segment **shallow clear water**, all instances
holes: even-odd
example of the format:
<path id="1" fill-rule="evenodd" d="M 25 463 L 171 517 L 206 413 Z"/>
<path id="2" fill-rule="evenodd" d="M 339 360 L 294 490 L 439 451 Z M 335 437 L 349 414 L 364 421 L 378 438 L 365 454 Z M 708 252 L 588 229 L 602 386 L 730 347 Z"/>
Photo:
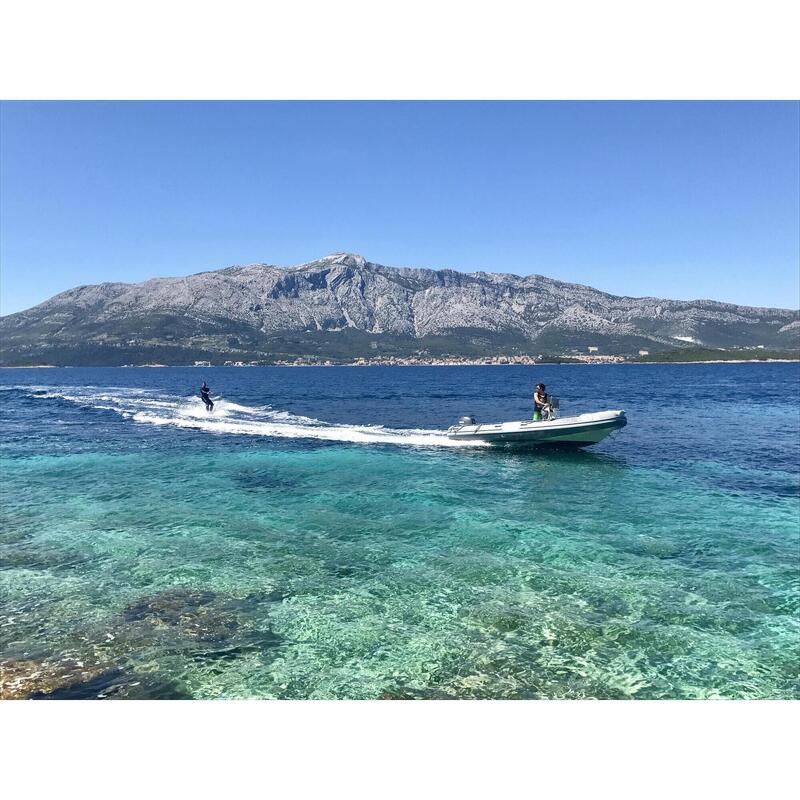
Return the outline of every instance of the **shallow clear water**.
<path id="1" fill-rule="evenodd" d="M 0 370 L 3 524 L 0 528 L 0 661 L 8 696 L 96 697 L 455 698 L 800 698 L 797 666 L 800 655 L 800 365 L 792 364 L 501 367 Z M 588 451 L 517 453 L 451 444 L 443 432 L 462 412 L 486 421 L 526 417 L 531 386 L 540 379 L 562 400 L 562 415 L 613 407 L 627 410 L 629 426 Z M 195 389 L 204 377 L 224 398 L 210 416 Z"/>

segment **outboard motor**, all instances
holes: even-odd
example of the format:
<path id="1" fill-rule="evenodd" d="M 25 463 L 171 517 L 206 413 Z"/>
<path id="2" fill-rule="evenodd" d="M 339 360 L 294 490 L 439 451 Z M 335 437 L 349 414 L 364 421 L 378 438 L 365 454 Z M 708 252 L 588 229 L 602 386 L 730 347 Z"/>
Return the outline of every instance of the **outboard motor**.
<path id="1" fill-rule="evenodd" d="M 457 424 L 458 427 L 467 426 L 471 426 L 476 424 L 475 419 L 471 416 L 466 415 L 460 417 Z"/>

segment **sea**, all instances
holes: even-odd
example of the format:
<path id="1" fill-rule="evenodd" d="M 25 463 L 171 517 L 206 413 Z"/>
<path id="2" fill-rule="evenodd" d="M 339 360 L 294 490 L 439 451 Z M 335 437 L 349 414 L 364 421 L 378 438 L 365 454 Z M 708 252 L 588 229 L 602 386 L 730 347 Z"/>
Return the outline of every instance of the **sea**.
<path id="1" fill-rule="evenodd" d="M 0 369 L 0 688 L 5 697 L 57 698 L 506 699 L 798 698 L 800 653 L 800 364 L 795 363 L 490 366 Z M 445 430 L 464 413 L 484 422 L 530 418 L 532 388 L 539 381 L 561 402 L 561 415 L 624 408 L 629 425 L 586 451 L 510 451 L 449 441 Z M 208 414 L 197 391 L 205 379 L 217 401 Z"/>

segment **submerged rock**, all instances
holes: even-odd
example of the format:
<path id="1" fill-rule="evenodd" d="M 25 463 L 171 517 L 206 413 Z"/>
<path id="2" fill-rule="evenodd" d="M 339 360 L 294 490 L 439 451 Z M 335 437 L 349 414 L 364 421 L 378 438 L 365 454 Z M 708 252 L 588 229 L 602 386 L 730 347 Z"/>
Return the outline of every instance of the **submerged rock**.
<path id="1" fill-rule="evenodd" d="M 33 700 L 49 699 L 68 700 L 99 699 L 192 699 L 192 695 L 174 681 L 162 678 L 157 675 L 142 675 L 115 670 L 109 670 L 87 681 L 58 689 L 47 695 L 35 694 L 29 698 Z"/>
<path id="2" fill-rule="evenodd" d="M 88 664 L 73 658 L 66 658 L 58 660 L 13 659 L 0 661 L 0 699 L 24 699 L 35 696 L 51 696 L 54 692 L 92 681 L 104 674 L 121 674 L 120 670 L 110 665 L 101 663 Z"/>
<path id="3" fill-rule="evenodd" d="M 205 641 L 227 640 L 234 634 L 240 625 L 234 611 L 224 607 L 225 603 L 220 604 L 217 594 L 213 592 L 181 589 L 173 589 L 148 597 L 142 598 L 128 605 L 123 612 L 123 619 L 128 622 L 142 622 L 157 628 L 178 628 L 183 635 Z"/>
<path id="4" fill-rule="evenodd" d="M 134 600 L 119 613 L 100 621 L 91 621 L 76 627 L 62 644 L 61 653 L 0 659 L 0 699 L 183 699 L 191 696 L 185 688 L 174 658 L 188 658 L 195 662 L 229 662 L 249 653 L 275 651 L 283 641 L 269 626 L 268 608 L 286 596 L 283 591 L 276 589 L 251 594 L 244 598 L 236 598 L 210 591 L 175 588 Z"/>
<path id="5" fill-rule="evenodd" d="M 530 624 L 530 616 L 525 610 L 510 606 L 490 604 L 485 604 L 472 610 L 469 614 L 473 621 L 480 627 L 484 629 L 488 628 L 499 633 L 511 633 L 526 627 Z"/>
<path id="6" fill-rule="evenodd" d="M 87 663 L 71 657 L 59 659 L 25 659 L 0 661 L 0 700 L 24 699 L 41 700 L 114 699 L 186 699 L 192 697 L 174 681 L 151 674 L 141 675 L 109 662 Z"/>
<path id="7" fill-rule="evenodd" d="M 154 637 L 159 637 L 162 644 L 174 650 L 188 651 L 193 659 L 205 660 L 210 659 L 229 660 L 252 651 L 265 652 L 276 648 L 282 641 L 269 624 L 269 607 L 276 602 L 281 602 L 287 595 L 279 589 L 253 593 L 243 598 L 236 598 L 205 590 L 175 588 L 133 601 L 123 611 L 121 617 L 123 625 L 116 628 L 114 645 L 117 649 L 126 648 L 134 652 L 150 645 Z"/>
<path id="8" fill-rule="evenodd" d="M 444 700 L 457 699 L 453 695 L 448 693 L 437 687 L 417 688 L 401 687 L 396 689 L 387 690 L 381 693 L 377 698 L 379 700 Z"/>

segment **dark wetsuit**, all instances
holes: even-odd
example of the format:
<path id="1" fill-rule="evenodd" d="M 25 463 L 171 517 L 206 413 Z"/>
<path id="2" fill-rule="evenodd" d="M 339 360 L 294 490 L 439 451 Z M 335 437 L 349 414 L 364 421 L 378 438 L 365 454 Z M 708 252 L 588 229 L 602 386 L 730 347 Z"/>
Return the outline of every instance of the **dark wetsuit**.
<path id="1" fill-rule="evenodd" d="M 206 406 L 207 411 L 213 411 L 214 404 L 209 395 L 211 389 L 201 387 L 200 393 L 201 397 L 204 402 Z"/>

